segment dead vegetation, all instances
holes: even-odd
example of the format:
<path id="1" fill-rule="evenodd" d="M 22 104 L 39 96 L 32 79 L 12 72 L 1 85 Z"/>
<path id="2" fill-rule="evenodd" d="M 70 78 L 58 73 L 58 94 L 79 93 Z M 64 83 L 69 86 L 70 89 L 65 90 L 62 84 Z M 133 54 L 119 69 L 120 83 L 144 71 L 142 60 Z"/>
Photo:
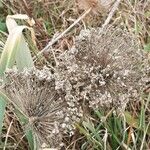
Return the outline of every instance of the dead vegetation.
<path id="1" fill-rule="evenodd" d="M 42 144 L 44 143 L 49 144 L 54 148 L 62 146 L 68 147 L 62 142 L 63 134 L 70 136 L 74 135 L 75 130 L 74 128 L 74 124 L 80 121 L 89 116 L 91 111 L 95 109 L 105 108 L 105 110 L 113 108 L 121 112 L 126 108 L 126 104 L 130 101 L 130 103 L 139 101 L 139 97 L 144 89 L 144 85 L 150 80 L 146 73 L 147 66 L 150 65 L 143 59 L 146 55 L 139 49 L 139 45 L 135 39 L 126 31 L 120 28 L 109 27 L 104 32 L 100 28 L 89 30 L 82 30 L 79 36 L 75 37 L 75 45 L 69 50 L 61 53 L 54 58 L 55 64 L 52 69 L 53 71 L 47 68 L 40 70 L 32 69 L 25 70 L 20 73 L 17 71 L 11 70 L 6 73 L 6 77 L 9 81 L 4 88 L 6 94 L 14 105 L 28 118 L 29 122 L 26 126 L 25 130 L 32 129 L 37 140 Z M 59 51 L 54 49 L 53 51 Z"/>
<path id="2" fill-rule="evenodd" d="M 24 13 L 33 18 L 36 22 L 34 27 L 36 38 L 37 49 L 42 50 L 52 38 L 69 27 L 82 13 L 91 7 L 92 11 L 68 33 L 56 42 L 48 52 L 44 54 L 44 63 L 43 58 L 37 62 L 37 68 L 41 68 L 45 64 L 50 68 L 47 70 L 36 70 L 25 71 L 19 74 L 17 71 L 8 72 L 7 76 L 11 81 L 6 90 L 14 105 L 20 108 L 23 113 L 30 120 L 27 126 L 21 126 L 13 111 L 14 108 L 9 106 L 5 117 L 4 132 L 2 139 L 6 139 L 5 136 L 10 125 L 12 125 L 9 133 L 10 137 L 8 137 L 9 142 L 8 147 L 16 149 L 27 149 L 28 145 L 23 130 L 31 127 L 39 141 L 49 141 L 51 145 L 55 146 L 63 142 L 65 149 L 81 149 L 85 143 L 85 149 L 100 149 L 100 146 L 93 139 L 93 133 L 91 137 L 82 132 L 78 126 L 76 131 L 71 127 L 74 121 L 80 122 L 82 116 L 88 116 L 96 129 L 97 121 L 101 122 L 98 117 L 92 114 L 93 112 L 92 108 L 99 108 L 104 107 L 108 110 L 114 107 L 123 111 L 128 101 L 130 105 L 127 109 L 136 117 L 138 118 L 142 103 L 140 95 L 143 90 L 148 96 L 149 92 L 150 65 L 149 58 L 147 53 L 137 50 L 143 48 L 149 52 L 150 23 L 149 16 L 150 4 L 149 0 L 143 1 L 137 1 L 133 2 L 129 0 L 121 2 L 110 23 L 114 25 L 101 33 L 100 27 L 105 21 L 113 3 L 108 0 L 108 4 L 102 0 L 100 4 L 97 0 L 91 0 L 87 1 L 81 0 L 72 1 L 66 0 L 43 0 L 37 1 L 21 0 L 16 0 L 10 1 L 4 0 L 5 7 L 11 14 Z M 63 114 L 69 113 L 71 118 L 76 118 L 71 114 L 79 114 L 77 118 L 69 124 L 64 124 L 64 116 L 51 114 L 52 108 L 57 107 L 55 112 L 64 111 Z M 47 135 L 57 128 L 61 129 L 60 134 L 54 135 L 47 139 Z M 56 121 L 56 126 L 49 126 L 45 132 L 44 126 L 52 123 Z M 129 137 L 127 142 L 130 146 L 130 142 L 132 134 L 128 132 Z M 39 103 L 39 91 L 43 93 Z M 70 106 L 76 112 L 70 113 Z M 110 150 L 111 141 L 109 136 L 108 141 Z M 52 102 L 51 107 L 47 108 L 47 104 Z M 67 129 L 62 133 L 62 126 Z M 147 142 L 145 148 L 148 148 L 150 143 Z M 91 30 L 85 30 L 92 27 L 96 28 Z M 53 88 L 48 84 L 52 81 Z M 149 119 L 148 114 L 146 118 L 147 124 Z M 149 114 L 149 104 L 146 113 Z M 55 97 L 53 102 L 50 97 Z M 18 95 L 18 89 L 22 89 Z M 102 126 L 103 132 L 106 126 Z M 37 108 L 37 103 L 41 104 Z M 149 140 L 149 136 L 146 136 L 147 140 Z M 90 135 L 91 132 L 85 131 Z M 82 115 L 83 112 L 88 115 Z M 134 126 L 131 125 L 131 131 Z M 38 110 L 42 107 L 41 112 Z M 29 94 L 28 90 L 32 90 Z M 49 93 L 49 88 L 52 89 Z M 103 139 L 105 134 L 102 134 Z M 120 24 L 118 30 L 118 24 Z M 66 105 L 64 107 L 64 101 Z M 55 141 L 57 138 L 58 142 Z"/>

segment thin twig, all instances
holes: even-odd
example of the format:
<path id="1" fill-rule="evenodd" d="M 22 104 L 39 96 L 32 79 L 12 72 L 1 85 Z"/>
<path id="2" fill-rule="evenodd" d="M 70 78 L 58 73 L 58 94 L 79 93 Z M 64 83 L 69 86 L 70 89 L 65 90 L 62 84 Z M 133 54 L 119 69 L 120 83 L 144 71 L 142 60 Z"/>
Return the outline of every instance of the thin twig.
<path id="1" fill-rule="evenodd" d="M 107 18 L 102 26 L 102 32 L 107 25 L 108 25 L 112 18 L 119 5 L 121 1 L 122 0 L 116 0 L 116 1 L 113 6 L 110 12 L 111 13 L 109 13 Z"/>
<path id="2" fill-rule="evenodd" d="M 64 31 L 54 39 L 48 43 L 48 45 L 39 52 L 36 56 L 36 57 L 40 55 L 41 54 L 46 51 L 47 52 L 51 51 L 50 50 L 49 48 L 54 44 L 60 39 L 71 29 L 80 21 L 91 11 L 91 8 L 89 9 L 82 14 L 76 21 L 72 24 Z M 35 59 L 34 57 L 33 59 Z"/>
<path id="3" fill-rule="evenodd" d="M 12 120 L 8 128 L 6 135 L 5 141 L 3 149 L 4 150 L 6 149 L 7 142 L 9 134 L 13 121 L 14 120 Z"/>
<path id="4" fill-rule="evenodd" d="M 17 146 L 16 144 L 14 150 L 17 150 L 18 147 L 21 142 L 26 135 L 25 133 L 20 139 L 18 143 L 17 142 Z"/>

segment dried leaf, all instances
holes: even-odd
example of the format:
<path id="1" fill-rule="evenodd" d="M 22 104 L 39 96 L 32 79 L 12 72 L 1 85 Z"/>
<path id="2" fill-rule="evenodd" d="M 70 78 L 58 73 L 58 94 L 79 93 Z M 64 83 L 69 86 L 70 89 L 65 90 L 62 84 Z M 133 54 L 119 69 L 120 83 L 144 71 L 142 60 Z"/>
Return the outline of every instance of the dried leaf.
<path id="1" fill-rule="evenodd" d="M 29 29 L 31 32 L 31 34 L 34 34 L 32 28 L 31 28 L 27 26 L 19 26 L 15 20 L 16 19 L 24 19 L 29 20 L 29 17 L 26 15 L 19 14 L 17 15 L 11 15 L 13 16 L 8 15 L 6 19 L 6 23 L 9 33 L 9 35 L 4 47 L 3 53 L 2 53 L 0 61 L 0 74 L 1 76 L 4 72 L 6 68 L 11 68 L 14 64 L 16 60 L 17 66 L 20 70 L 25 67 L 33 67 L 33 62 L 30 51 L 25 40 L 23 35 L 22 32 L 25 29 Z"/>

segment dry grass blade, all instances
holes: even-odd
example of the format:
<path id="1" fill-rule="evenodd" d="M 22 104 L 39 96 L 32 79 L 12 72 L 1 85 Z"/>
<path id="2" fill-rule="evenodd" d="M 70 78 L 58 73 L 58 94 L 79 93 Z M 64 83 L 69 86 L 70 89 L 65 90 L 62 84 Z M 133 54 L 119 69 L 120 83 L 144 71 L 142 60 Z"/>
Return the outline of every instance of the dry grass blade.
<path id="1" fill-rule="evenodd" d="M 7 146 L 7 142 L 9 134 L 9 132 L 11 128 L 13 122 L 12 120 L 7 131 L 5 142 L 5 144 L 3 150 L 5 150 Z"/>
<path id="2" fill-rule="evenodd" d="M 116 0 L 116 1 L 113 6 L 110 12 L 109 13 L 107 18 L 102 26 L 103 30 L 106 26 L 107 28 L 107 26 L 111 20 L 113 16 L 119 5 L 121 1 L 122 0 Z"/>
<path id="3" fill-rule="evenodd" d="M 80 21 L 91 11 L 91 8 L 90 8 L 82 14 L 77 20 L 64 31 L 58 36 L 54 39 L 51 39 L 53 40 L 49 42 L 45 48 L 40 51 L 37 55 L 38 56 L 42 54 L 42 53 L 46 51 L 47 52 L 51 51 L 50 50 L 49 48 L 54 44 L 60 39 L 69 31 L 71 30 L 69 29 L 71 29 Z M 34 59 L 37 57 L 33 58 Z"/>

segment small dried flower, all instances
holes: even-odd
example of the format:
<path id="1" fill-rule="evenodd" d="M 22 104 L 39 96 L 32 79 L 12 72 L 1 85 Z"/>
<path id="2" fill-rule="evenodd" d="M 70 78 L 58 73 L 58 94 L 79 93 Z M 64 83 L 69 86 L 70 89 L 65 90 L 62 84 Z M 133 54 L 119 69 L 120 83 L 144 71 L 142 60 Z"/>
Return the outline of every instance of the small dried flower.
<path id="1" fill-rule="evenodd" d="M 8 80 L 8 81 L 5 85 L 4 89 L 6 94 L 10 99 L 15 106 L 28 118 L 29 122 L 30 123 L 26 126 L 31 128 L 36 137 L 41 144 L 44 143 L 48 144 L 52 147 L 59 147 L 62 142 L 62 137 L 63 133 L 69 132 L 72 133 L 73 128 L 73 124 L 74 122 L 79 120 L 77 115 L 75 114 L 78 112 L 78 108 L 76 108 L 76 105 L 69 105 L 65 98 L 66 93 L 61 90 L 56 90 L 55 87 L 55 80 L 48 68 L 44 68 L 43 70 L 39 70 L 34 68 L 32 69 L 25 69 L 22 73 L 17 70 L 9 70 L 6 72 L 6 76 Z"/>

